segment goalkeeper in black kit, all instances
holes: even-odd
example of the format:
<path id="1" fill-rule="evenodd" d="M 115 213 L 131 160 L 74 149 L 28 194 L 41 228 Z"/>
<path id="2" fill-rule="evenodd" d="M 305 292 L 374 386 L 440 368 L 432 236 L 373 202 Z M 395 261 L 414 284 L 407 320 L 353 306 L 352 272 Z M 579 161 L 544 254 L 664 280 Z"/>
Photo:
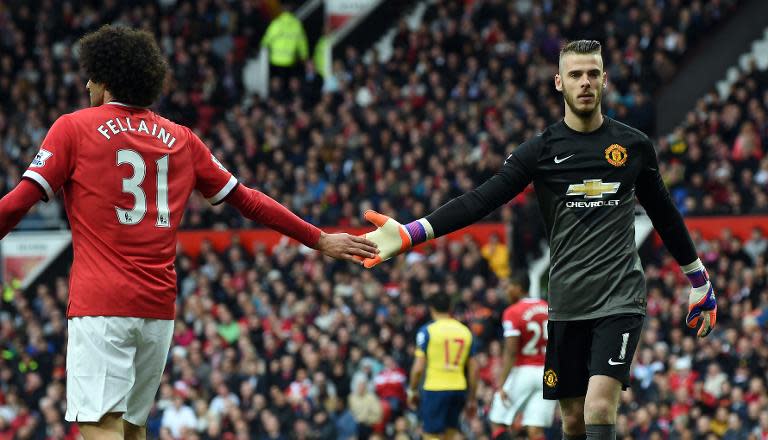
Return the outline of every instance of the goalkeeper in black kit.
<path id="1" fill-rule="evenodd" d="M 377 244 L 380 252 L 375 258 L 364 260 L 365 267 L 371 267 L 424 241 L 450 233 L 480 220 L 511 199 L 533 182 L 545 223 L 551 252 L 548 339 L 543 380 L 545 398 L 560 401 L 565 439 L 614 439 L 620 391 L 629 387 L 631 361 L 639 340 L 646 308 L 645 279 L 634 240 L 634 206 L 636 197 L 646 210 L 662 240 L 691 282 L 687 326 L 698 329 L 699 338 L 708 335 L 716 323 L 717 303 L 707 272 L 699 259 L 687 229 L 660 176 L 654 147 L 648 137 L 639 131 L 603 115 L 601 111 L 601 95 L 607 81 L 599 41 L 581 40 L 569 43 L 560 52 L 559 73 L 554 76 L 555 88 L 563 93 L 565 104 L 565 118 L 513 150 L 499 172 L 475 189 L 450 201 L 425 217 L 405 225 L 379 213 L 368 211 L 364 216 L 378 227 L 365 236 Z"/>

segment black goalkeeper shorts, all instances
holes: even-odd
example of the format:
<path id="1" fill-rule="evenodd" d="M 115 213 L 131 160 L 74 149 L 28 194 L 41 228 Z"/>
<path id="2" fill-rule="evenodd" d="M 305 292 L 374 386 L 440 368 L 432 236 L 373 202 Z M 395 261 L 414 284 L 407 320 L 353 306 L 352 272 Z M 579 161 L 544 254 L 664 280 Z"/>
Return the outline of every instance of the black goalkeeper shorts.
<path id="1" fill-rule="evenodd" d="M 645 316 L 638 314 L 621 314 L 587 320 L 569 321 L 548 321 L 548 339 L 544 372 L 544 398 L 550 400 L 579 397 L 586 395 L 589 380 L 592 375 L 603 375 L 613 377 L 622 383 L 623 390 L 630 386 L 630 365 L 639 340 Z"/>

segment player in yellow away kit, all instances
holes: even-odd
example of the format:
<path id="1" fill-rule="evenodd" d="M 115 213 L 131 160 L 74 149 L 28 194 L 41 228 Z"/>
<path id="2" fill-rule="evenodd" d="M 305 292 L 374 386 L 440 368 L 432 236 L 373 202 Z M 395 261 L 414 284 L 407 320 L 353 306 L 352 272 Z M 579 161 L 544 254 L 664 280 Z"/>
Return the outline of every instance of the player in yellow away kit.
<path id="1" fill-rule="evenodd" d="M 465 406 L 471 415 L 476 407 L 477 364 L 473 357 L 475 350 L 471 331 L 464 325 L 451 317 L 450 297 L 444 293 L 437 293 L 427 299 L 433 321 L 421 327 L 417 334 L 417 346 L 414 363 L 411 370 L 408 398 L 409 404 L 413 407 L 419 406 L 419 416 L 422 422 L 425 439 L 453 439 L 458 431 L 460 413 Z M 423 376 L 424 381 L 420 391 L 419 387 Z"/>

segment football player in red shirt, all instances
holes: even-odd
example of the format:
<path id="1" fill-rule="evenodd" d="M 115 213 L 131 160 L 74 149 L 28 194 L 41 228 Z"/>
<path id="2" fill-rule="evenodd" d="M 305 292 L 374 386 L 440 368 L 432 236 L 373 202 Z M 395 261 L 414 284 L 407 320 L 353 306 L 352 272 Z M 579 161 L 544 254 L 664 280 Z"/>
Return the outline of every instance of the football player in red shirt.
<path id="1" fill-rule="evenodd" d="M 374 257 L 377 251 L 373 242 L 346 234 L 327 234 L 303 220 L 266 195 L 239 184 L 191 130 L 168 120 L 147 109 L 159 96 L 168 67 L 151 33 L 128 28 L 105 26 L 80 40 L 80 62 L 89 79 L 87 86 L 92 107 L 61 116 L 53 124 L 19 185 L 0 201 L 0 237 L 5 236 L 39 199 L 50 200 L 61 190 L 72 231 L 74 258 L 71 270 L 68 308 L 67 397 L 67 421 L 78 422 L 85 439 L 146 438 L 145 424 L 161 378 L 172 337 L 177 286 L 174 264 L 178 228 L 189 196 L 195 188 L 212 204 L 227 202 L 246 217 L 289 236 L 332 257 L 356 262 L 353 256 Z"/>
<path id="2" fill-rule="evenodd" d="M 527 428 L 527 438 L 539 440 L 545 438 L 543 429 L 553 424 L 556 402 L 544 399 L 542 376 L 547 381 L 547 375 L 544 371 L 544 366 L 547 337 L 548 305 L 546 301 L 527 297 L 529 282 L 527 275 L 523 274 L 511 280 L 508 289 L 508 293 L 511 304 L 503 311 L 502 322 L 504 340 L 503 366 L 497 384 L 501 385 L 494 397 L 489 414 L 489 419 L 493 426 L 493 439 L 499 440 L 512 438 L 509 429 L 518 415 L 522 415 L 522 425 Z"/>

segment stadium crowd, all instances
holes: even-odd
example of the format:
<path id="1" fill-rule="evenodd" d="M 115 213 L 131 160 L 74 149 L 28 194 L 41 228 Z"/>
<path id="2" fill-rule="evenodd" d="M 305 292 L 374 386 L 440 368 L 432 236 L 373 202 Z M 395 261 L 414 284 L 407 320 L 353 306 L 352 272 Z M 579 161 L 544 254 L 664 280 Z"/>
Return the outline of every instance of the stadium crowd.
<path id="1" fill-rule="evenodd" d="M 171 61 L 173 75 L 157 111 L 196 129 L 223 163 L 245 183 L 272 195 L 315 224 L 358 225 L 361 211 L 370 206 L 404 220 L 416 218 L 493 174 L 513 147 L 562 115 L 562 104 L 551 85 L 560 41 L 575 36 L 601 39 L 610 80 L 604 104 L 608 114 L 653 133 L 651 94 L 671 76 L 688 46 L 723 19 L 735 1 L 671 1 L 656 9 L 657 2 L 596 1 L 576 14 L 575 2 L 546 2 L 528 11 L 505 11 L 506 1 L 437 1 L 416 31 L 400 25 L 392 60 L 367 65 L 353 48 L 334 64 L 333 76 L 322 81 L 309 63 L 305 75 L 282 88 L 274 82 L 271 98 L 243 104 L 242 65 L 258 44 L 269 17 L 261 2 L 175 2 L 171 0 L 126 8 L 114 0 L 97 9 L 84 4 L 65 3 L 61 13 L 47 1 L 36 7 L 25 2 L 0 11 L 0 163 L 6 172 L 0 184 L 2 194 L 15 185 L 53 118 L 87 104 L 84 81 L 72 58 L 74 39 L 108 20 L 153 28 Z M 174 345 L 149 427 L 152 438 L 251 439 L 415 438 L 418 431 L 404 404 L 405 378 L 413 356 L 415 331 L 428 317 L 421 298 L 439 289 L 455 297 L 457 317 L 469 324 L 481 343 L 481 412 L 463 426 L 469 439 L 488 438 L 486 418 L 501 355 L 499 318 L 505 304 L 505 273 L 498 271 L 497 255 L 467 239 L 461 243 L 436 242 L 427 253 L 412 252 L 371 272 L 320 258 L 315 252 L 293 246 L 245 249 L 236 241 L 222 253 L 205 246 L 197 258 L 180 253 L 177 263 L 179 294 Z M 625 439 L 760 438 L 768 437 L 768 345 L 761 330 L 768 321 L 767 241 L 759 230 L 745 243 L 725 231 L 717 240 L 695 240 L 720 296 L 718 327 L 707 340 L 696 340 L 683 324 L 687 282 L 664 250 L 648 245 L 642 251 L 649 283 L 648 319 L 633 371 L 634 387 L 624 395 L 617 430 Z M 713 93 L 703 99 L 675 132 L 657 138 L 665 178 L 685 215 L 767 212 L 768 161 L 760 149 L 768 139 L 766 73 L 753 70 L 742 77 L 726 100 Z M 66 279 L 49 286 L 39 285 L 30 297 L 6 286 L 0 308 L 0 438 L 75 439 L 74 426 L 63 422 Z M 188 228 L 252 227 L 225 206 L 212 207 L 195 195 L 184 224 Z M 539 216 L 526 195 L 495 217 L 520 222 Z M 515 261 L 524 263 L 544 232 L 526 227 L 517 239 Z M 39 218 L 60 216 L 54 205 L 37 209 Z M 559 439 L 557 426 L 547 435 Z"/>
<path id="2" fill-rule="evenodd" d="M 0 162 L 7 171 L 0 185 L 1 193 L 13 186 L 33 156 L 50 123 L 62 113 L 86 106 L 85 79 L 77 69 L 73 44 L 79 36 L 105 22 L 143 26 L 155 32 L 172 66 L 172 76 L 157 110 L 169 118 L 195 128 L 225 166 L 247 184 L 257 187 L 317 224 L 345 225 L 358 223 L 359 212 L 369 206 L 404 220 L 416 218 L 492 175 L 513 148 L 562 116 L 562 102 L 552 85 L 559 47 L 566 38 L 596 38 L 602 40 L 610 87 L 604 92 L 605 113 L 654 134 L 653 93 L 674 73 L 687 48 L 720 23 L 737 4 L 737 0 L 663 2 L 619 0 L 580 2 L 518 2 L 531 8 L 518 10 L 513 2 L 440 0 L 429 8 L 420 27 L 412 30 L 400 22 L 391 59 L 364 63 L 363 56 L 350 46 L 333 64 L 332 75 L 324 80 L 309 62 L 304 75 L 285 84 L 274 79 L 269 99 L 246 95 L 242 79 L 244 61 L 255 54 L 268 20 L 267 2 L 185 1 L 136 2 L 130 9 L 115 1 L 97 9 L 86 3 L 67 3 L 60 13 L 49 1 L 42 1 L 37 9 L 30 1 L 0 10 L 0 138 Z M 234 227 L 253 226 L 227 207 L 211 208 L 202 200 L 196 198 L 185 219 L 185 228 Z M 708 117 L 740 125 L 754 114 L 745 108 L 738 114 L 711 105 Z M 63 218 L 56 204 L 40 208 L 27 222 Z M 701 158 L 705 170 L 717 160 L 706 148 Z M 698 210 L 707 211 L 703 195 L 692 191 Z M 766 136 L 764 120 L 752 124 L 762 138 Z M 731 175 L 734 186 L 742 188 L 740 177 Z"/>
<path id="3" fill-rule="evenodd" d="M 422 297 L 438 290 L 448 291 L 456 301 L 455 315 L 468 324 L 479 341 L 480 385 L 480 413 L 463 424 L 469 439 L 488 439 L 489 427 L 485 418 L 500 364 L 500 314 L 506 302 L 506 281 L 497 277 L 473 239 L 451 243 L 437 241 L 426 251 L 406 254 L 372 272 L 320 257 L 315 251 L 282 244 L 273 249 L 244 249 L 236 239 L 221 253 L 204 244 L 199 256 L 178 255 L 179 297 L 174 343 L 149 428 L 152 438 L 258 439 L 415 438 L 419 429 L 404 404 L 406 375 L 413 358 L 416 329 L 429 318 Z M 724 228 L 721 237 L 705 241 L 694 231 L 694 239 L 720 293 L 718 325 L 711 337 L 700 340 L 683 325 L 687 284 L 675 262 L 651 240 L 642 249 L 649 284 L 648 318 L 632 371 L 633 387 L 623 395 L 617 431 L 625 438 L 643 439 L 722 438 L 734 439 L 761 438 L 768 432 L 768 395 L 765 382 L 768 365 L 768 343 L 763 330 L 768 322 L 768 297 L 766 269 L 768 241 L 759 229 L 743 243 Z M 6 296 L 0 315 L 0 385 L 0 438 L 73 439 L 72 427 L 63 421 L 64 354 L 66 279 L 51 286 L 39 285 L 33 295 Z M 548 433 L 550 438 L 560 438 L 557 425 Z"/>

